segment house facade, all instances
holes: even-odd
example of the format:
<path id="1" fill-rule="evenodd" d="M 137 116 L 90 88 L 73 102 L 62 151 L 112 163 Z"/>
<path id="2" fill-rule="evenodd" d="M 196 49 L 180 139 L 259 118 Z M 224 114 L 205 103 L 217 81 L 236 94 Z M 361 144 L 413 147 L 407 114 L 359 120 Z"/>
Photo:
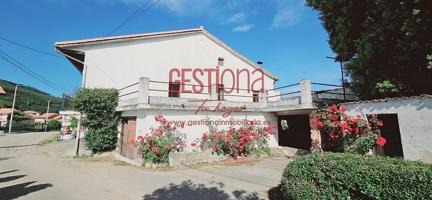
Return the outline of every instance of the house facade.
<path id="1" fill-rule="evenodd" d="M 56 120 L 60 122 L 61 122 L 62 116 L 58 115 L 60 114 L 54 113 L 45 113 L 41 115 L 39 115 L 33 118 L 35 123 L 38 123 L 45 124 L 47 119 L 48 119 L 48 121 L 52 120 Z"/>
<path id="2" fill-rule="evenodd" d="M 399 157 L 411 160 L 421 160 L 432 163 L 432 123 L 432 95 L 424 95 L 420 96 L 381 99 L 366 101 L 360 101 L 341 104 L 342 107 L 346 107 L 348 110 L 348 114 L 352 116 L 361 115 L 369 115 L 373 114 L 377 115 L 378 119 L 382 120 L 384 125 L 381 131 L 387 142 L 383 150 L 384 155 L 395 157 Z"/>
<path id="3" fill-rule="evenodd" d="M 187 151 L 191 151 L 191 143 L 204 132 L 208 130 L 208 124 L 215 125 L 222 129 L 234 126 L 239 126 L 245 122 L 261 125 L 273 124 L 278 125 L 280 120 L 288 121 L 293 128 L 285 130 L 280 127 L 276 130 L 277 134 L 268 142 L 271 147 L 288 146 L 303 148 L 307 149 L 310 138 L 308 114 L 313 110 L 311 84 L 310 80 L 303 80 L 288 87 L 294 88 L 292 92 L 282 93 L 279 89 L 274 87 L 277 77 L 257 63 L 252 61 L 230 47 L 201 27 L 192 29 L 142 34 L 59 42 L 55 44 L 59 53 L 63 54 L 83 75 L 82 86 L 88 88 L 114 88 L 119 90 L 119 105 L 117 109 L 121 114 L 124 123 L 121 128 L 119 148 L 126 157 L 134 158 L 134 149 L 125 151 L 133 145 L 133 139 L 140 135 L 148 134 L 151 128 L 157 126 L 154 117 L 162 114 L 169 122 L 185 124 L 182 130 L 186 135 Z M 289 132 L 297 130 L 295 126 L 308 127 L 300 132 L 299 136 L 290 136 Z M 287 140 L 287 136 L 297 138 Z"/>

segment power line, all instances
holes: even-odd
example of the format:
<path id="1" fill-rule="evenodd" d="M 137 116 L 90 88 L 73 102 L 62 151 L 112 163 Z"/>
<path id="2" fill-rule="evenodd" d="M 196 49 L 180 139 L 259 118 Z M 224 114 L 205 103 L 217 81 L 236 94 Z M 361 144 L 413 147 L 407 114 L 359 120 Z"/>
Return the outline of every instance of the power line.
<path id="1" fill-rule="evenodd" d="M 10 40 L 0 36 L 0 39 L 12 44 L 17 45 L 15 46 L 20 46 L 20 47 L 28 49 L 39 53 L 55 57 L 59 58 L 63 58 L 62 59 L 64 58 L 60 56 L 55 54 L 51 53 L 41 50 L 35 48 L 19 43 L 15 41 Z"/>
<path id="2" fill-rule="evenodd" d="M 0 50 L 0 56 L 7 62 L 16 67 L 27 74 L 40 81 L 50 87 L 54 89 L 58 89 L 64 92 L 68 92 L 65 89 L 50 81 L 40 75 L 36 73 L 20 62 L 16 59 L 9 55 L 5 52 L 2 50 Z"/>
<path id="3" fill-rule="evenodd" d="M 126 19 L 119 25 L 106 35 L 107 36 L 109 36 L 124 26 L 128 24 L 140 16 L 145 12 L 151 8 L 159 2 L 161 0 L 157 0 L 153 2 L 150 6 L 146 7 L 144 7 L 152 1 L 153 0 L 148 0 Z"/>

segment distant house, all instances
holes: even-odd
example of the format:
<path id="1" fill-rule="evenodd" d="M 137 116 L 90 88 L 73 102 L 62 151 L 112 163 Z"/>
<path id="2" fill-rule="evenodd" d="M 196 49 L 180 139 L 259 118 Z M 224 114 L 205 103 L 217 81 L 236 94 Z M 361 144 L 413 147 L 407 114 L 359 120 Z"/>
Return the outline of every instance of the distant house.
<path id="1" fill-rule="evenodd" d="M 5 90 L 0 86 L 0 94 L 6 94 Z"/>
<path id="2" fill-rule="evenodd" d="M 68 127 L 72 124 L 71 123 L 72 118 L 77 118 L 78 120 L 79 116 L 79 112 L 73 111 L 61 111 L 59 112 L 60 116 L 62 116 L 61 120 L 62 124 L 62 127 Z"/>
<path id="3" fill-rule="evenodd" d="M 12 112 L 12 108 L 1 108 L 0 111 L 0 127 L 5 127 L 9 125 L 9 119 Z M 28 119 L 22 120 L 19 121 L 19 124 L 22 125 L 31 125 L 31 127 L 34 123 L 34 118 L 30 115 L 24 112 L 14 109 L 14 116 L 15 116 L 18 114 L 25 115 L 29 118 Z M 14 117 L 14 122 L 13 122 L 15 125 L 16 118 Z"/>
<path id="4" fill-rule="evenodd" d="M 59 120 L 59 115 L 56 113 L 45 113 L 41 115 L 34 118 L 35 122 L 36 123 L 40 123 L 45 124 L 45 120 L 48 119 L 48 121 L 53 120 Z M 61 117 L 60 115 L 60 119 L 61 121 Z"/>
<path id="5" fill-rule="evenodd" d="M 0 127 L 4 127 L 8 126 L 9 121 L 8 120 L 9 116 L 12 112 L 12 108 L 0 108 Z M 15 109 L 14 112 L 15 112 L 19 111 Z"/>

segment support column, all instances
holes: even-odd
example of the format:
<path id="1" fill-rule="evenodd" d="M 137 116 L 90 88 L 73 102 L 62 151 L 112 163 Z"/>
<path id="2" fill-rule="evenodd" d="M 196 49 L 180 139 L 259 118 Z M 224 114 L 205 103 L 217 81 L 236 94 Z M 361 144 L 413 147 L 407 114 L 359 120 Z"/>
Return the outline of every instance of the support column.
<path id="1" fill-rule="evenodd" d="M 139 80 L 139 81 L 138 103 L 143 104 L 148 104 L 149 102 L 149 78 L 145 77 L 141 77 Z"/>
<path id="2" fill-rule="evenodd" d="M 301 100 L 302 107 L 305 108 L 311 108 L 313 107 L 312 96 L 311 81 L 306 79 L 300 81 Z"/>
<path id="3" fill-rule="evenodd" d="M 210 100 L 217 100 L 218 98 L 218 92 L 217 94 L 218 87 L 217 89 L 218 85 L 217 84 L 213 84 L 209 87 L 211 87 Z"/>

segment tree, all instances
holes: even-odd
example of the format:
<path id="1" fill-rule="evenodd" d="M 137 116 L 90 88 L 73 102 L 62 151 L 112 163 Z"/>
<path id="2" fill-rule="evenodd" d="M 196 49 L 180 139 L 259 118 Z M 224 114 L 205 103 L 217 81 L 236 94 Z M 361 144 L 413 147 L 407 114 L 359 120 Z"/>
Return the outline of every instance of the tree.
<path id="1" fill-rule="evenodd" d="M 432 94 L 432 46 L 432 3 L 428 0 L 308 0 L 307 4 L 320 12 L 320 18 L 329 35 L 329 42 L 332 49 L 337 55 L 337 59 L 344 62 L 345 71 L 350 78 L 352 88 L 361 98 L 365 99 L 426 94 Z"/>
<path id="2" fill-rule="evenodd" d="M 13 121 L 16 121 L 14 122 L 19 123 L 23 121 L 28 120 L 31 118 L 21 112 L 14 112 Z M 8 115 L 8 122 L 10 119 L 11 115 Z"/>

